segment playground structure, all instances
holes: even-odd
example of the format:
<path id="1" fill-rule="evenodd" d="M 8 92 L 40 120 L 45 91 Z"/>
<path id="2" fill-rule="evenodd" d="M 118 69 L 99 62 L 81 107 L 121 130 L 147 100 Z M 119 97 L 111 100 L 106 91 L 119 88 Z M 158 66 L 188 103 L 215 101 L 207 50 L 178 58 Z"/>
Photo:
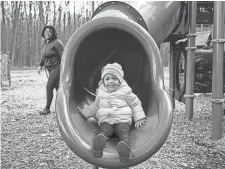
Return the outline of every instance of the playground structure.
<path id="1" fill-rule="evenodd" d="M 212 93 L 212 66 L 213 54 L 212 35 L 212 31 L 210 30 L 211 31 L 206 31 L 196 32 L 196 36 L 195 45 L 197 48 L 195 51 L 195 65 L 194 84 L 194 93 Z M 176 91 L 175 89 L 176 94 L 175 96 L 176 100 L 184 102 L 184 98 L 183 96 L 185 92 L 186 82 L 185 78 L 186 76 L 186 65 L 187 59 L 185 51 L 184 51 L 176 58 L 176 62 L 175 64 L 176 68 L 176 72 L 175 76 L 176 80 Z M 176 42 L 176 44 L 183 43 L 187 43 L 187 38 L 180 40 Z M 224 58 L 224 64 L 225 62 L 225 56 Z M 224 52 L 224 57 L 225 55 L 225 50 Z M 224 70 L 224 75 L 225 73 L 225 68 Z M 225 88 L 224 86 L 224 90 L 225 92 Z M 188 45 L 183 45 L 186 46 Z M 225 81 L 225 77 L 224 80 Z M 224 83 L 225 86 L 225 82 Z"/>
<path id="2" fill-rule="evenodd" d="M 10 68 L 10 64 L 11 60 L 10 62 L 9 52 L 6 54 L 1 53 L 1 59 L 0 57 L 1 65 L 1 84 L 2 86 L 2 81 L 5 80 L 7 80 L 10 87 L 11 85 L 11 79 Z"/>
<path id="3" fill-rule="evenodd" d="M 224 92 L 224 81 L 223 74 L 225 71 L 223 65 L 225 61 L 224 40 L 224 22 L 225 24 L 224 15 L 224 4 L 217 3 L 211 2 L 198 2 L 200 10 L 204 11 L 203 14 L 197 14 L 197 16 L 200 16 L 197 21 L 195 17 L 196 13 L 191 12 L 188 13 L 194 17 L 190 16 L 190 24 L 194 18 L 193 22 L 189 28 L 189 35 L 192 35 L 189 38 L 188 45 L 186 53 L 183 48 L 187 45 L 181 43 L 178 45 L 173 45 L 173 49 L 170 51 L 175 51 L 173 56 L 171 53 L 170 76 L 170 87 L 171 95 L 178 100 L 184 102 L 186 106 L 186 115 L 188 119 L 193 119 L 193 100 L 195 96 L 193 91 L 207 93 L 212 92 L 213 96 L 212 97 L 212 139 L 216 140 L 222 137 L 222 105 L 224 102 L 223 94 Z M 192 38 L 196 36 L 195 29 L 195 23 L 213 24 L 213 38 L 210 42 L 213 44 L 213 48 L 208 48 L 198 49 L 195 45 L 195 40 Z M 185 61 L 184 68 L 184 80 L 183 85 L 180 85 L 179 78 L 179 59 L 183 57 Z M 199 79 L 201 80 L 200 89 L 198 90 L 199 85 L 194 84 L 194 80 L 199 83 Z M 210 84 L 209 81 L 210 77 L 212 79 Z M 173 99 L 173 107 L 175 105 Z M 192 9 L 195 9 L 194 5 Z M 208 88 L 211 86 L 211 89 Z M 205 8 L 206 10 L 202 10 Z"/>
<path id="4" fill-rule="evenodd" d="M 172 123 L 172 107 L 174 107 L 174 100 L 176 85 L 176 60 L 180 53 L 185 50 L 187 51 L 186 87 L 184 96 L 186 107 L 186 114 L 189 119 L 193 118 L 194 80 L 194 66 L 196 19 L 196 7 L 197 2 L 183 2 L 173 1 L 126 2 L 113 1 L 105 3 L 98 7 L 94 13 L 92 19 L 75 32 L 69 40 L 64 51 L 61 64 L 60 83 L 56 100 L 56 104 L 57 120 L 60 132 L 64 140 L 73 152 L 96 168 L 100 167 L 107 168 L 122 168 L 134 166 L 146 160 L 156 153 L 165 142 L 170 131 Z M 86 120 L 78 113 L 76 106 L 82 107 L 86 104 L 93 102 L 94 98 L 90 93 L 95 93 L 100 77 L 101 68 L 108 63 L 117 62 L 122 65 L 125 72 L 125 79 L 132 88 L 133 92 L 137 94 L 142 102 L 144 110 L 147 116 L 147 123 L 142 129 L 131 129 L 131 150 L 134 156 L 130 158 L 129 163 L 120 163 L 118 155 L 115 148 L 117 139 L 109 139 L 102 158 L 97 159 L 92 156 L 92 140 L 98 127 L 94 119 Z M 213 64 L 217 64 L 213 68 L 213 87 L 212 91 L 213 95 L 213 131 L 212 139 L 220 139 L 222 132 L 222 124 L 223 83 L 223 62 L 220 62 L 223 57 L 223 40 L 224 2 L 214 2 L 214 44 L 213 53 L 214 57 Z M 162 42 L 170 42 L 170 95 L 166 92 L 163 81 L 163 67 L 160 53 L 158 48 Z M 178 46 L 174 42 L 188 36 L 188 46 L 184 46 L 181 42 Z"/>

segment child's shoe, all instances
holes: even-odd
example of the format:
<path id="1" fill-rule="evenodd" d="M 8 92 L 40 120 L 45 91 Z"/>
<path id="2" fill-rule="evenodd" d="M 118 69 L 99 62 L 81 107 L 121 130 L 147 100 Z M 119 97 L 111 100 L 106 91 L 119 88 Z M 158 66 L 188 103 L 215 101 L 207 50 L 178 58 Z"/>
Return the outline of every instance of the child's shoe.
<path id="1" fill-rule="evenodd" d="M 117 145 L 117 151 L 119 155 L 120 159 L 120 162 L 126 163 L 126 161 L 127 163 L 129 159 L 130 149 L 129 145 L 124 141 L 120 141 Z"/>
<path id="2" fill-rule="evenodd" d="M 103 134 L 98 134 L 93 140 L 93 156 L 96 158 L 101 158 L 103 155 L 103 150 L 105 147 L 107 139 Z"/>

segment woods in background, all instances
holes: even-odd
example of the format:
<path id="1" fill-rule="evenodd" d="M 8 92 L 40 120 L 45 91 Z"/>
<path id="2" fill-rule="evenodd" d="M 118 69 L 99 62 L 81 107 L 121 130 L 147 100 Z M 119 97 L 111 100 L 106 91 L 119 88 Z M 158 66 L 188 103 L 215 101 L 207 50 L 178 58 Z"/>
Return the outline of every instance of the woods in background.
<path id="1" fill-rule="evenodd" d="M 91 19 L 93 13 L 97 7 L 107 1 L 1 1 L 1 53 L 10 53 L 11 65 L 18 67 L 29 67 L 36 66 L 39 62 L 41 58 L 41 53 L 40 55 L 42 41 L 41 36 L 41 32 L 44 26 L 48 24 L 53 25 L 57 30 L 58 36 L 61 41 L 66 45 L 67 41 L 76 30 L 82 25 Z M 163 43 L 160 48 L 164 66 L 168 66 L 169 58 L 169 43 Z M 196 31 L 212 30 L 212 25 L 197 25 Z"/>
<path id="2" fill-rule="evenodd" d="M 23 67 L 25 66 L 30 67 L 36 65 L 40 61 L 41 57 L 41 45 L 42 41 L 41 36 L 41 32 L 44 26 L 49 24 L 54 26 L 57 30 L 58 36 L 61 41 L 66 44 L 68 40 L 75 31 L 82 25 L 91 19 L 94 10 L 105 1 L 58 1 L 60 2 L 54 1 L 1 1 L 1 10 L 2 14 L 1 23 L 1 52 L 6 53 L 10 50 L 10 56 L 12 65 L 19 67 Z"/>

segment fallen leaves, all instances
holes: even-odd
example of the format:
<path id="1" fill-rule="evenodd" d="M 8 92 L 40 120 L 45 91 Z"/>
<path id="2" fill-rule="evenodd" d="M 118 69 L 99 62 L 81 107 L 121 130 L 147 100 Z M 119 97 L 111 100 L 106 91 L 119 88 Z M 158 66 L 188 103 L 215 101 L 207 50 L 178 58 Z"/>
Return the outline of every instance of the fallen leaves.
<path id="1" fill-rule="evenodd" d="M 42 76 L 33 74 L 32 81 L 28 77 L 20 79 L 21 78 L 13 79 L 12 87 L 6 87 L 2 90 L 1 105 L 1 168 L 6 169 L 12 168 L 13 169 L 44 169 L 85 169 L 92 168 L 92 166 L 74 154 L 68 147 L 63 140 L 58 130 L 56 119 L 56 115 L 54 111 L 54 99 L 52 106 L 52 113 L 48 115 L 44 116 L 39 115 L 38 109 L 45 105 L 45 89 L 46 79 Z M 223 136 L 220 140 L 214 141 L 211 138 L 212 125 L 211 123 L 212 111 L 210 99 L 211 95 L 198 95 L 194 100 L 194 118 L 188 121 L 185 116 L 185 105 L 176 101 L 176 109 L 174 110 L 173 125 L 169 136 L 165 143 L 157 153 L 151 158 L 139 165 L 130 168 L 132 169 L 208 169 L 225 169 L 225 140 L 224 136 L 225 130 L 225 125 L 223 121 Z M 222 117 L 224 122 L 225 116 Z"/>

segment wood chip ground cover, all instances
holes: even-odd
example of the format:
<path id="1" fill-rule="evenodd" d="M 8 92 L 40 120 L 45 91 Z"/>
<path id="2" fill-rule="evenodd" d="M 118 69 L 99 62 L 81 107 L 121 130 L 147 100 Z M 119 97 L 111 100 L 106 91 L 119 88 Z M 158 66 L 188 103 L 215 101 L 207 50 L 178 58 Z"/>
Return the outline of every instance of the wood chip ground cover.
<path id="1" fill-rule="evenodd" d="M 63 140 L 59 132 L 56 121 L 56 115 L 54 109 L 55 98 L 54 97 L 52 108 L 52 113 L 45 116 L 38 115 L 38 110 L 42 108 L 45 104 L 45 86 L 47 79 L 43 71 L 41 75 L 34 73 L 25 71 L 12 74 L 12 86 L 8 88 L 7 83 L 3 83 L 1 90 L 1 168 L 4 169 L 90 169 L 93 167 L 74 154 L 67 146 Z M 200 95 L 194 99 L 194 118 L 190 121 L 186 119 L 184 114 L 185 110 L 185 105 L 176 101 L 176 108 L 173 115 L 173 123 L 171 131 L 168 138 L 165 143 L 155 155 L 143 163 L 130 168 L 133 169 L 225 169 L 225 116 L 223 116 L 223 138 L 217 141 L 212 141 L 211 136 L 212 121 L 211 114 L 212 110 L 210 100 L 212 95 Z"/>

